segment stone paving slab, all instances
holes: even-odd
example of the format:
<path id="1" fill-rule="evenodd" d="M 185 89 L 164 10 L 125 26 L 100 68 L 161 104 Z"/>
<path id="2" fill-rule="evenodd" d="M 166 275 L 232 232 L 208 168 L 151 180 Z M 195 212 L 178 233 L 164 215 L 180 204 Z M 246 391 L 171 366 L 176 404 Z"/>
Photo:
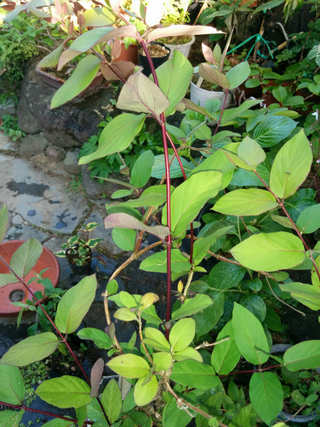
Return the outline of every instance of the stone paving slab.
<path id="1" fill-rule="evenodd" d="M 11 213 L 18 214 L 26 221 L 36 226 L 55 233 L 59 232 L 63 234 L 72 234 L 75 229 L 84 219 L 89 210 L 87 202 L 84 196 L 79 193 L 74 193 L 67 190 L 66 186 L 61 177 L 57 177 L 49 171 L 39 170 L 30 162 L 16 158 L 0 154 L 0 165 L 1 175 L 5 177 L 0 186 L 0 206 L 7 204 L 8 208 Z"/>

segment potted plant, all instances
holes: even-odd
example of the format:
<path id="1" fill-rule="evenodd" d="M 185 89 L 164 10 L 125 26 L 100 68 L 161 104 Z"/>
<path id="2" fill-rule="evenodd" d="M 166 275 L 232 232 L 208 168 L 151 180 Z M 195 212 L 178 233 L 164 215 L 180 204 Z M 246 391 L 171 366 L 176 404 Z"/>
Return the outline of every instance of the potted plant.
<path id="1" fill-rule="evenodd" d="M 99 242 L 104 239 L 99 238 L 93 239 L 89 239 L 89 232 L 90 232 L 100 225 L 96 223 L 89 223 L 83 225 L 79 232 L 83 231 L 85 234 L 85 238 L 81 239 L 78 234 L 72 237 L 67 241 L 69 242 L 63 244 L 60 251 L 55 252 L 56 257 L 66 257 L 72 270 L 74 274 L 79 275 L 89 274 L 91 272 L 92 250 Z"/>
<path id="2" fill-rule="evenodd" d="M 204 107 L 207 100 L 212 99 L 216 99 L 220 101 L 221 109 L 227 108 L 230 104 L 231 100 L 230 90 L 234 89 L 238 87 L 237 83 L 242 84 L 244 80 L 246 80 L 250 73 L 250 69 L 247 62 L 243 62 L 226 72 L 224 65 L 229 43 L 228 42 L 223 52 L 221 52 L 220 46 L 217 44 L 213 52 L 207 45 L 202 44 L 202 51 L 207 63 L 201 64 L 196 70 L 197 72 L 198 69 L 200 77 L 197 82 L 198 83 L 191 82 L 191 90 L 190 95 L 191 101 L 200 106 Z M 231 86 L 229 80 L 238 75 L 239 79 L 233 80 Z M 202 88 L 201 85 L 205 82 L 207 88 Z M 230 42 L 231 37 L 230 35 L 229 40 Z"/>
<path id="3" fill-rule="evenodd" d="M 173 2 L 169 1 L 165 2 L 165 17 L 161 20 L 161 24 L 165 27 L 172 25 L 182 25 L 188 23 L 189 21 L 188 7 L 193 2 L 190 0 L 183 0 L 179 2 Z M 195 41 L 195 36 L 172 36 L 174 37 L 164 38 L 158 40 L 164 43 L 166 47 L 170 49 L 171 51 L 169 58 L 172 58 L 174 50 L 177 50 L 183 54 L 187 59 L 190 52 L 191 47 Z"/>

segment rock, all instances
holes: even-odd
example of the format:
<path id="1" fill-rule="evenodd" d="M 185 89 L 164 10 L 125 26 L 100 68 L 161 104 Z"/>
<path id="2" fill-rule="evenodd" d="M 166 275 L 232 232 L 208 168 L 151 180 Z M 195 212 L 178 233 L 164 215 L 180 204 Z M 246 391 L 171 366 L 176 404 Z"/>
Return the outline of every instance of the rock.
<path id="1" fill-rule="evenodd" d="M 33 238 L 37 240 L 41 243 L 43 243 L 48 237 L 48 235 L 37 229 L 27 225 L 16 225 L 12 227 L 8 230 L 6 235 L 5 240 L 26 240 L 30 238 Z"/>
<path id="2" fill-rule="evenodd" d="M 105 117 L 105 112 L 104 108 L 110 104 L 110 100 L 114 96 L 112 87 L 101 86 L 96 92 L 83 98 L 78 97 L 71 101 L 57 108 L 51 109 L 51 101 L 57 89 L 49 86 L 41 80 L 40 76 L 35 70 L 35 61 L 31 61 L 29 69 L 27 69 L 21 88 L 20 100 L 17 109 L 18 122 L 21 129 L 27 133 L 35 133 L 40 131 L 44 132 L 46 138 L 53 144 L 63 148 L 69 148 L 79 146 L 86 142 L 89 137 L 97 133 L 97 126 L 101 121 L 101 117 L 94 111 L 97 110 Z"/>
<path id="3" fill-rule="evenodd" d="M 61 148 L 54 145 L 49 145 L 46 150 L 45 153 L 50 161 L 54 162 L 58 162 L 63 160 L 65 156 L 65 151 Z"/>
<path id="4" fill-rule="evenodd" d="M 109 256 L 118 256 L 124 253 L 124 251 L 116 246 L 112 238 L 112 229 L 104 229 L 104 219 L 106 216 L 106 212 L 102 210 L 98 209 L 94 209 L 93 213 L 88 217 L 84 224 L 90 223 L 91 222 L 95 222 L 101 225 L 101 226 L 94 229 L 90 234 L 90 238 L 102 238 L 104 241 L 99 242 L 97 248 L 101 250 L 105 254 Z"/>
<path id="5" fill-rule="evenodd" d="M 11 140 L 10 138 L 1 131 L 0 132 L 0 150 L 9 151 L 17 151 L 17 143 L 12 141 Z"/>
<path id="6" fill-rule="evenodd" d="M 30 135 L 24 138 L 23 139 L 21 143 L 19 152 L 22 157 L 30 158 L 30 157 L 43 153 L 46 149 L 49 143 L 49 141 L 42 135 L 44 134 L 36 134 L 34 135 Z"/>
<path id="7" fill-rule="evenodd" d="M 82 165 L 82 181 L 85 188 L 87 194 L 89 198 L 97 198 L 103 195 L 106 199 L 110 199 L 112 194 L 116 191 L 125 188 L 120 185 L 115 183 L 105 181 L 101 186 L 97 178 L 91 179 L 90 174 L 90 170 L 88 169 L 88 165 Z M 118 180 L 119 181 L 128 182 L 128 178 L 118 174 L 113 173 L 109 175 L 109 178 Z"/>
<path id="8" fill-rule="evenodd" d="M 81 174 L 82 166 L 78 165 L 78 156 L 80 151 L 81 150 L 77 148 L 73 148 L 69 150 L 68 150 L 65 157 L 64 162 L 64 167 L 67 172 L 73 175 L 77 175 Z"/>
<path id="9" fill-rule="evenodd" d="M 85 197 L 81 194 L 68 191 L 64 181 L 51 170 L 42 170 L 31 163 L 25 160 L 14 158 L 0 154 L 0 168 L 3 174 L 7 178 L 5 184 L 0 184 L 1 190 L 1 200 L 5 200 L 7 205 L 11 212 L 19 215 L 33 225 L 43 228 L 54 233 L 72 234 L 76 227 L 83 222 L 89 210 Z"/>
<path id="10" fill-rule="evenodd" d="M 24 221 L 22 217 L 18 214 L 14 216 L 13 217 L 11 221 L 13 226 L 14 225 L 21 225 L 23 222 Z"/>

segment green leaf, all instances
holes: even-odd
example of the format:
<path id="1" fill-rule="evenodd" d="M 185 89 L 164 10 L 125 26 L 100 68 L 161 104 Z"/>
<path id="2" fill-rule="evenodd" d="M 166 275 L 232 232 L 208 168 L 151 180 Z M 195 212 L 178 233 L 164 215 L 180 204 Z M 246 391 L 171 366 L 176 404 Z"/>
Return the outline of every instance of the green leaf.
<path id="1" fill-rule="evenodd" d="M 109 215 L 105 218 L 104 223 L 106 229 L 111 228 L 122 228 L 129 229 L 142 230 L 147 232 L 153 234 L 161 239 L 165 239 L 165 238 L 169 233 L 168 227 L 158 226 L 148 226 L 144 224 L 131 215 L 123 213 L 118 213 Z"/>
<path id="2" fill-rule="evenodd" d="M 19 277 L 24 278 L 31 270 L 36 264 L 38 260 L 42 253 L 43 248 L 41 244 L 34 238 L 30 238 L 19 247 L 12 256 L 10 263 L 10 266 L 13 270 Z"/>
<path id="3" fill-rule="evenodd" d="M 223 314 L 224 310 L 224 306 L 225 298 L 224 294 L 222 292 L 218 294 L 215 293 L 215 296 L 210 298 L 213 300 L 213 304 L 202 311 L 194 315 L 194 319 L 196 322 L 196 337 L 197 339 L 203 335 L 211 331 L 215 325 L 216 325 Z"/>
<path id="4" fill-rule="evenodd" d="M 301 232 L 305 234 L 309 234 L 313 233 L 320 228 L 320 204 L 316 205 L 315 205 L 308 207 L 302 211 L 298 218 L 297 222 L 297 226 L 300 227 Z"/>
<path id="5" fill-rule="evenodd" d="M 78 425 L 84 425 L 85 422 L 87 418 L 87 406 L 85 406 L 75 409 L 76 417 Z M 101 358 L 100 360 L 102 360 Z"/>
<path id="6" fill-rule="evenodd" d="M 190 422 L 190 417 L 186 412 L 186 411 L 180 409 L 177 405 L 176 399 L 172 399 L 171 402 L 167 403 L 164 409 L 162 419 L 163 427 L 186 427 Z"/>
<path id="7" fill-rule="evenodd" d="M 0 364 L 4 364 L 16 366 L 25 366 L 40 360 L 44 359 L 54 352 L 57 347 L 59 343 L 58 338 L 54 334 L 50 332 L 46 332 L 33 336 L 27 338 L 15 345 L 10 348 L 7 353 L 4 354 L 0 361 Z"/>
<path id="8" fill-rule="evenodd" d="M 214 206 L 213 210 L 214 210 L 223 214 L 239 216 L 255 216 L 276 208 L 278 203 L 273 195 L 269 191 L 252 188 L 254 189 L 242 189 L 231 191 L 220 198 Z"/>
<path id="9" fill-rule="evenodd" d="M 264 150 L 261 147 L 257 142 L 247 136 L 243 140 L 240 144 L 237 152 L 238 156 L 242 159 L 249 165 L 256 168 L 259 164 L 265 161 L 266 157 Z"/>
<path id="10" fill-rule="evenodd" d="M 107 125 L 102 132 L 99 141 L 99 147 L 95 152 L 86 156 L 80 158 L 79 165 L 90 163 L 92 161 L 124 150 L 129 146 L 136 135 L 141 131 L 145 118 L 145 114 L 136 115 L 134 114 L 125 113 L 116 117 L 110 122 Z M 119 128 L 122 131 L 119 133 Z"/>
<path id="11" fill-rule="evenodd" d="M 262 4 L 262 5 L 257 7 L 254 11 L 253 14 L 258 13 L 265 10 L 271 9 L 282 4 L 286 0 L 273 0 L 271 1 L 270 1 L 266 4 Z"/>
<path id="12" fill-rule="evenodd" d="M 175 50 L 172 58 L 157 68 L 157 77 L 161 91 L 165 94 L 169 101 L 170 105 L 166 111 L 166 116 L 173 114 L 175 110 L 175 106 L 180 102 L 185 95 L 190 83 L 193 72 L 193 69 L 190 63 L 184 55 L 178 51 Z"/>
<path id="13" fill-rule="evenodd" d="M 138 188 L 144 187 L 147 183 L 150 177 L 151 177 L 152 167 L 154 163 L 154 156 L 151 150 L 147 150 L 139 156 L 134 165 L 131 174 L 131 180 L 130 182 Z"/>
<path id="14" fill-rule="evenodd" d="M 155 161 L 154 165 L 152 169 L 152 177 L 161 180 L 165 173 L 165 168 L 164 155 L 155 155 Z M 169 158 L 171 164 L 170 169 L 170 178 L 178 178 L 183 176 L 179 163 L 176 157 L 172 160 L 172 155 L 170 155 Z M 193 163 L 188 161 L 181 156 L 181 162 L 184 168 L 187 177 L 194 168 Z"/>
<path id="15" fill-rule="evenodd" d="M 138 72 L 130 76 L 126 83 L 124 85 L 120 93 L 117 103 L 117 108 L 132 111 L 150 114 L 158 116 L 169 107 L 169 101 L 159 87 L 150 79 L 143 74 Z"/>
<path id="16" fill-rule="evenodd" d="M 164 335 L 158 330 L 154 328 L 147 327 L 144 331 L 145 338 L 144 342 L 149 345 L 150 345 L 159 351 L 163 351 L 165 352 L 170 350 L 170 346 Z"/>
<path id="17" fill-rule="evenodd" d="M 190 388 L 198 388 L 203 390 L 212 388 L 217 386 L 220 382 L 219 377 L 216 376 L 213 368 L 209 366 L 193 360 L 188 360 L 181 362 L 176 362 L 173 367 L 170 377 L 171 380 L 183 385 L 187 386 Z"/>
<path id="18" fill-rule="evenodd" d="M 294 228 L 289 218 L 277 215 L 271 215 L 271 218 L 276 222 L 286 228 L 293 229 L 295 229 Z"/>
<path id="19" fill-rule="evenodd" d="M 222 183 L 221 190 L 228 186 L 232 178 L 234 169 L 235 169 L 235 165 L 230 162 L 226 154 L 222 150 L 217 150 L 211 155 L 197 166 L 190 174 L 196 173 L 202 171 L 214 170 L 218 170 L 222 172 Z M 229 150 L 235 148 L 235 144 L 228 144 L 223 147 Z M 218 135 L 222 132 L 220 132 L 216 135 Z"/>
<path id="20" fill-rule="evenodd" d="M 282 409 L 283 405 L 283 395 L 282 386 L 276 375 L 270 372 L 258 373 L 257 372 L 252 375 L 250 382 L 249 389 L 250 400 L 259 417 L 269 426 L 271 426 Z"/>
<path id="21" fill-rule="evenodd" d="M 87 417 L 93 421 L 95 422 L 103 420 L 105 420 L 105 418 L 103 414 L 100 406 L 96 398 L 93 398 L 89 404 L 87 406 Z"/>
<path id="22" fill-rule="evenodd" d="M 137 315 L 128 308 L 124 307 L 119 309 L 114 313 L 114 317 L 122 321 L 128 321 L 137 320 Z"/>
<path id="23" fill-rule="evenodd" d="M 9 220 L 8 214 L 8 210 L 6 205 L 4 205 L 0 211 L 0 244 L 4 238 L 6 234 L 8 224 Z"/>
<path id="24" fill-rule="evenodd" d="M 57 90 L 52 99 L 51 104 L 51 109 L 56 108 L 69 101 L 81 93 L 85 89 L 89 86 L 95 77 L 99 69 L 101 59 L 93 55 L 88 55 L 81 59 L 78 64 L 70 78 L 64 83 L 62 87 Z"/>
<path id="25" fill-rule="evenodd" d="M 132 354 L 125 354 L 116 357 L 106 364 L 107 366 L 118 374 L 126 378 L 142 378 L 149 374 L 150 368 L 148 364 L 142 357 Z"/>
<path id="26" fill-rule="evenodd" d="M 241 354 L 236 344 L 234 337 L 234 333 L 232 325 L 232 321 L 229 321 L 220 332 L 217 337 L 216 342 L 218 342 L 228 337 L 230 339 L 214 346 L 214 349 L 211 356 L 211 363 L 214 368 L 219 375 L 226 375 L 230 373 L 236 366 L 240 358 Z"/>
<path id="27" fill-rule="evenodd" d="M 231 90 L 236 88 L 246 81 L 245 80 L 249 77 L 250 73 L 250 67 L 247 61 L 240 63 L 234 67 L 229 70 L 226 75 L 226 77 L 229 83 L 229 89 Z"/>
<path id="28" fill-rule="evenodd" d="M 125 251 L 133 251 L 134 249 L 136 239 L 137 231 L 135 230 L 128 229 L 114 228 L 112 231 L 112 238 L 115 244 L 121 249 Z"/>
<path id="29" fill-rule="evenodd" d="M 85 328 L 80 330 L 77 334 L 78 335 L 80 339 L 87 340 L 92 340 L 97 346 L 98 347 L 102 349 L 110 349 L 112 345 L 112 341 L 110 337 L 104 332 L 98 329 L 94 328 Z"/>
<path id="30" fill-rule="evenodd" d="M 154 399 L 157 393 L 158 389 L 158 381 L 155 375 L 153 375 L 150 381 L 145 384 L 144 385 L 145 378 L 140 378 L 137 382 L 134 389 L 134 399 L 137 406 L 142 406 L 146 405 Z"/>
<path id="31" fill-rule="evenodd" d="M 229 427 L 255 427 L 257 424 L 257 416 L 251 404 L 241 408 L 239 412 L 235 415 L 229 425 Z M 286 427 L 285 425 L 281 426 L 277 424 L 278 427 Z"/>
<path id="32" fill-rule="evenodd" d="M 157 186 L 152 186 L 143 191 L 143 192 L 139 198 L 131 200 L 121 203 L 122 206 L 133 207 L 157 206 L 163 204 L 166 200 L 166 185 L 155 185 Z"/>
<path id="33" fill-rule="evenodd" d="M 310 285 L 297 282 L 289 282 L 291 283 L 283 284 L 279 285 L 280 289 L 285 292 L 289 292 L 292 298 L 296 299 L 298 301 L 311 309 L 316 311 L 320 309 L 320 295 L 319 290 L 314 287 Z"/>
<path id="34" fill-rule="evenodd" d="M 204 171 L 192 175 L 185 181 L 176 188 L 172 194 L 171 201 L 171 224 L 174 237 L 179 237 L 184 233 L 188 226 L 195 218 L 203 206 L 210 198 L 215 197 L 221 186 L 222 180 L 222 174 L 218 171 Z M 166 210 L 166 204 L 162 214 L 162 221 L 165 225 L 167 223 Z"/>
<path id="35" fill-rule="evenodd" d="M 24 399 L 25 389 L 23 378 L 18 367 L 14 366 L 6 365 L 0 365 L 0 382 L 1 386 L 0 391 L 0 401 L 11 404 L 16 405 L 21 405 Z"/>
<path id="36" fill-rule="evenodd" d="M 210 297 L 206 295 L 203 295 L 197 294 L 194 298 L 188 299 L 182 304 L 180 308 L 172 313 L 172 319 L 175 320 L 185 317 L 190 316 L 202 310 L 203 310 L 213 304 L 213 303 Z"/>
<path id="37" fill-rule="evenodd" d="M 220 261 L 212 268 L 206 281 L 210 287 L 216 290 L 226 290 L 236 286 L 243 278 L 247 271 L 244 267 L 222 261 Z"/>
<path id="38" fill-rule="evenodd" d="M 77 426 L 71 420 L 69 421 L 57 418 L 52 420 L 47 423 L 43 424 L 43 427 L 72 427 Z M 108 427 L 107 425 L 106 427 Z"/>
<path id="39" fill-rule="evenodd" d="M 262 298 L 258 295 L 250 293 L 245 295 L 241 297 L 240 302 L 241 305 L 243 306 L 253 314 L 254 314 L 257 319 L 261 322 L 263 322 L 266 316 L 266 306 Z"/>
<path id="40" fill-rule="evenodd" d="M 222 116 L 221 123 L 222 126 L 227 125 L 227 123 L 233 120 L 239 116 L 241 114 L 250 108 L 260 103 L 260 100 L 250 100 L 242 103 L 239 107 L 235 108 L 228 109 L 224 111 Z M 218 114 L 217 119 L 219 119 L 219 115 Z"/>
<path id="41" fill-rule="evenodd" d="M 291 133 L 297 125 L 295 121 L 289 118 L 285 117 L 270 115 L 272 116 L 266 116 L 258 125 L 255 129 L 253 135 L 253 139 L 257 141 L 262 147 L 270 147 L 275 145 L 291 134 Z"/>
<path id="42" fill-rule="evenodd" d="M 58 304 L 55 323 L 61 333 L 72 333 L 79 327 L 84 317 L 87 313 L 95 297 L 97 285 L 96 275 L 92 275 L 84 278 L 75 286 L 68 290 L 63 296 Z"/>
<path id="43" fill-rule="evenodd" d="M 106 42 L 115 38 L 128 37 L 136 37 L 136 27 L 133 25 L 127 25 L 115 29 L 111 27 L 96 28 L 91 30 L 84 33 L 75 40 L 72 44 L 70 50 L 75 50 L 81 52 L 85 52 L 95 45 L 100 44 Z"/>
<path id="44" fill-rule="evenodd" d="M 118 284 L 116 280 L 114 279 L 109 282 L 108 283 L 106 288 L 108 295 L 113 295 L 117 293 L 118 291 Z"/>
<path id="45" fill-rule="evenodd" d="M 108 383 L 103 392 L 101 398 L 101 402 L 105 410 L 109 420 L 111 424 L 115 422 L 119 417 L 122 407 L 122 403 L 121 392 L 115 379 L 111 379 Z"/>
<path id="46" fill-rule="evenodd" d="M 296 192 L 298 188 L 305 180 L 309 173 L 313 157 L 309 142 L 305 135 L 303 130 L 302 130 L 286 143 L 278 152 L 273 163 L 270 176 L 270 189 L 276 196 L 282 199 L 287 198 Z"/>
<path id="47" fill-rule="evenodd" d="M 263 352 L 269 353 L 269 348 L 267 339 L 262 326 L 258 319 L 251 313 L 247 309 L 236 303 L 234 305 L 232 323 L 236 343 L 242 355 L 251 363 L 256 365 L 260 365 L 264 363 L 268 360 L 269 356 Z M 263 350 L 259 351 L 259 349 Z"/>
<path id="48" fill-rule="evenodd" d="M 63 42 L 58 48 L 54 49 L 51 53 L 41 60 L 39 64 L 38 65 L 39 68 L 44 68 L 55 67 L 58 63 L 60 57 L 63 50 Z"/>
<path id="49" fill-rule="evenodd" d="M 211 246 L 213 246 L 220 237 L 228 233 L 233 227 L 234 226 L 226 226 L 228 227 L 223 227 L 218 229 L 211 234 L 207 235 L 208 236 L 198 238 L 195 242 L 194 244 L 193 253 L 193 259 L 194 265 L 198 265 L 202 260 Z"/>
<path id="50" fill-rule="evenodd" d="M 0 427 L 18 427 L 25 411 L 24 410 L 18 411 L 20 412 L 8 410 L 2 410 L 0 413 Z"/>
<path id="51" fill-rule="evenodd" d="M 298 237 L 286 232 L 277 232 L 269 234 L 263 233 L 250 236 L 250 237 L 234 247 L 231 251 L 232 254 L 236 260 L 246 267 L 258 271 L 267 271 L 269 272 L 291 268 L 300 264 L 304 261 L 305 257 L 304 247 L 301 241 Z M 260 251 L 256 251 L 258 247 Z"/>
<path id="52" fill-rule="evenodd" d="M 320 353 L 320 340 L 308 340 L 310 341 L 305 341 L 293 346 L 286 351 L 283 358 L 285 366 L 289 371 L 293 372 L 298 371 L 302 369 L 306 370 L 309 369 L 314 369 L 319 367 Z"/>
<path id="53" fill-rule="evenodd" d="M 84 11 L 83 15 L 85 19 L 84 27 L 102 27 L 110 25 L 114 23 L 115 21 L 114 15 L 107 8 L 103 7 L 99 8 L 97 7 L 92 9 L 88 9 Z"/>
<path id="54" fill-rule="evenodd" d="M 191 347 L 188 347 L 183 350 L 178 352 L 174 352 L 173 357 L 176 361 L 184 361 L 190 359 L 197 361 L 202 363 L 203 361 L 201 354 L 198 351 Z"/>
<path id="55" fill-rule="evenodd" d="M 170 332 L 169 339 L 170 344 L 173 351 L 181 351 L 188 347 L 193 340 L 195 335 L 196 324 L 194 320 L 190 318 L 182 319 L 177 322 L 172 328 Z"/>
<path id="56" fill-rule="evenodd" d="M 267 306 L 267 311 L 265 321 L 266 326 L 270 329 L 277 332 L 280 332 L 282 328 L 281 322 L 281 318 L 280 317 L 272 308 L 268 307 Z"/>
<path id="57" fill-rule="evenodd" d="M 167 251 L 163 251 L 154 254 L 142 261 L 139 268 L 144 271 L 150 271 L 164 273 L 167 271 Z M 191 267 L 189 259 L 184 256 L 179 249 L 173 249 L 171 252 L 171 271 L 174 272 L 188 271 Z"/>
<path id="58" fill-rule="evenodd" d="M 70 407 L 79 408 L 90 403 L 91 399 L 90 394 L 90 387 L 84 380 L 71 376 L 64 376 L 52 379 L 42 382 L 35 392 L 40 398 L 48 403 L 61 408 L 68 408 Z"/>
<path id="59" fill-rule="evenodd" d="M 153 362 L 156 368 L 156 371 L 160 371 L 162 370 L 166 371 L 170 369 L 172 365 L 172 361 L 173 362 L 171 354 L 166 352 L 157 352 L 159 353 L 154 353 L 152 357 L 153 358 Z"/>

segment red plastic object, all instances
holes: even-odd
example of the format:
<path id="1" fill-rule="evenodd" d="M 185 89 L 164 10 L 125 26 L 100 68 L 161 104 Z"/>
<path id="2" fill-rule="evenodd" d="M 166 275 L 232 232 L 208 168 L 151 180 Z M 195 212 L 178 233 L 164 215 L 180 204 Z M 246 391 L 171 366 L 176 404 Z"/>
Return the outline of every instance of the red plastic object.
<path id="1" fill-rule="evenodd" d="M 10 317 L 17 316 L 22 307 L 18 307 L 12 304 L 13 301 L 20 301 L 25 303 L 27 299 L 32 300 L 32 296 L 21 283 L 13 283 L 0 288 L 0 317 Z M 51 251 L 45 247 L 43 247 L 43 251 L 36 265 L 32 270 L 25 278 L 26 284 L 33 277 L 35 277 L 34 272 L 39 273 L 44 269 L 48 268 L 43 275 L 44 278 L 49 278 L 55 287 L 58 285 L 60 273 L 60 268 L 57 259 Z M 12 241 L 3 242 L 0 246 L 0 254 L 9 265 L 13 253 L 25 242 L 21 240 L 14 240 Z M 34 281 L 29 286 L 33 292 L 39 291 L 43 291 L 44 287 Z M 10 273 L 10 272 L 4 263 L 0 259 L 0 273 Z"/>

